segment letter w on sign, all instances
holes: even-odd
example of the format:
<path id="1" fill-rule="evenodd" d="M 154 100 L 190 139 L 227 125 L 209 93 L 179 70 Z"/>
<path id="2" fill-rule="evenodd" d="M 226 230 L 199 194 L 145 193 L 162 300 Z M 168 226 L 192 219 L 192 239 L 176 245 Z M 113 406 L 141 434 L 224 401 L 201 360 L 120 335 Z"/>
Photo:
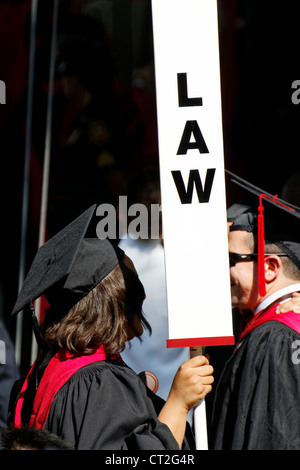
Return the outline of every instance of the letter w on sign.
<path id="1" fill-rule="evenodd" d="M 195 170 L 190 170 L 188 182 L 186 189 L 181 172 L 177 170 L 177 171 L 171 171 L 179 196 L 182 204 L 191 204 L 193 195 L 193 189 L 195 185 L 199 203 L 208 203 L 209 201 L 212 188 L 213 181 L 215 173 L 215 169 L 209 169 L 207 170 L 204 188 L 203 187 L 200 175 L 199 170 L 193 169 Z"/>

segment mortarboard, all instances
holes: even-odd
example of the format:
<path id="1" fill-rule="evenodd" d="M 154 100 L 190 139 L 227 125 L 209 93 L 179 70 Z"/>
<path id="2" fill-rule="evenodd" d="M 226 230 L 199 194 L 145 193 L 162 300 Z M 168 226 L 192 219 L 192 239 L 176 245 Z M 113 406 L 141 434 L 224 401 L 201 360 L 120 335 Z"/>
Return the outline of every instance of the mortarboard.
<path id="1" fill-rule="evenodd" d="M 261 296 L 265 295 L 264 262 L 264 241 L 278 245 L 281 249 L 295 264 L 300 270 L 300 208 L 288 203 L 281 199 L 276 195 L 274 196 L 230 172 L 226 169 L 226 173 L 231 181 L 246 190 L 249 201 L 235 204 L 228 208 L 227 215 L 227 221 L 232 222 L 229 231 L 242 230 L 254 233 L 257 237 L 258 269 L 258 277 L 260 293 Z"/>
<path id="2" fill-rule="evenodd" d="M 104 240 L 96 238 L 85 238 L 86 234 L 97 205 L 93 205 L 48 241 L 38 250 L 27 275 L 12 312 L 12 316 L 27 307 L 32 308 L 32 303 L 43 294 L 51 306 L 56 305 L 64 314 L 109 274 L 124 256 L 124 252 L 118 247 L 111 244 L 109 240 Z"/>

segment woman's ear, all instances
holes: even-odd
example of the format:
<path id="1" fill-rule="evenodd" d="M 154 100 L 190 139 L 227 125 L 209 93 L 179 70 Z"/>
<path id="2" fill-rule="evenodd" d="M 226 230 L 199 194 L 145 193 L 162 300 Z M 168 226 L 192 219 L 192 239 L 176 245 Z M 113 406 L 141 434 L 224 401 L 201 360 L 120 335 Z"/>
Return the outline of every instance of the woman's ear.
<path id="1" fill-rule="evenodd" d="M 272 282 L 276 280 L 280 272 L 280 270 L 282 266 L 282 261 L 280 257 L 274 254 L 275 255 L 272 255 L 266 256 L 265 261 L 265 278 L 266 282 Z"/>

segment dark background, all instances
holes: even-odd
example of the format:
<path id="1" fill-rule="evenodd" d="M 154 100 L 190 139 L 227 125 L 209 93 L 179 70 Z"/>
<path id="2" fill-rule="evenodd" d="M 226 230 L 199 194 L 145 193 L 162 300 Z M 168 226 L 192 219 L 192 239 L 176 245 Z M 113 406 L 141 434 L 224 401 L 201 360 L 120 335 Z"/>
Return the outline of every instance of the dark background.
<path id="1" fill-rule="evenodd" d="M 48 238 L 92 203 L 109 202 L 117 206 L 118 198 L 131 178 L 142 170 L 158 169 L 158 161 L 151 9 L 151 0 L 60 0 L 51 146 L 51 159 L 47 230 Z M 281 2 L 272 0 L 218 0 L 225 167 L 273 194 L 280 194 L 288 178 L 299 171 L 299 120 L 300 106 L 292 103 L 293 81 L 300 79 L 299 62 L 299 2 L 288 0 Z M 17 295 L 20 258 L 20 243 L 28 79 L 28 68 L 31 0 L 1 0 L 0 5 L 0 79 L 6 83 L 6 104 L 0 105 L 1 253 L 0 273 L 1 301 L 0 316 L 14 337 L 16 322 L 9 317 Z M 36 27 L 34 89 L 26 243 L 26 267 L 30 265 L 37 247 L 39 222 L 49 74 L 51 29 L 53 17 L 53 0 L 40 0 Z M 30 322 L 25 320 L 22 361 L 27 365 L 29 354 Z M 64 85 L 66 77 L 77 84 L 69 95 Z M 228 204 L 234 201 L 238 190 L 229 189 L 227 194 Z M 86 90 L 90 99 L 86 106 Z"/>

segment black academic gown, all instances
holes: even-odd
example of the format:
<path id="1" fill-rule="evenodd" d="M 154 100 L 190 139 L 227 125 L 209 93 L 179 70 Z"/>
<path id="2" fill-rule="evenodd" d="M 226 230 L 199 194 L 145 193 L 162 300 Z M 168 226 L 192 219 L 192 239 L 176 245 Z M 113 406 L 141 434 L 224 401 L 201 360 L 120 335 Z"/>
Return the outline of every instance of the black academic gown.
<path id="1" fill-rule="evenodd" d="M 76 371 L 55 395 L 44 429 L 57 435 L 70 445 L 79 450 L 178 450 L 178 445 L 169 428 L 158 420 L 157 416 L 164 403 L 162 399 L 151 392 L 138 375 L 122 362 L 111 360 L 105 360 L 90 364 Z M 188 449 L 194 446 L 190 428 L 188 432 L 189 440 L 185 439 L 183 448 Z"/>
<path id="2" fill-rule="evenodd" d="M 219 383 L 214 407 L 210 441 L 210 448 L 217 450 L 275 450 L 300 449 L 300 353 L 300 335 L 290 327 L 277 321 L 269 321 L 260 325 L 244 338 L 236 351 L 227 363 Z"/>
<path id="3" fill-rule="evenodd" d="M 78 449 L 125 450 L 147 449 L 158 450 L 167 449 L 174 450 L 178 449 L 178 445 L 168 427 L 157 419 L 157 414 L 154 403 L 158 400 L 131 369 L 122 364 L 106 361 L 102 361 L 83 368 L 75 373 L 56 395 L 52 404 L 45 428 L 61 438 Z"/>

